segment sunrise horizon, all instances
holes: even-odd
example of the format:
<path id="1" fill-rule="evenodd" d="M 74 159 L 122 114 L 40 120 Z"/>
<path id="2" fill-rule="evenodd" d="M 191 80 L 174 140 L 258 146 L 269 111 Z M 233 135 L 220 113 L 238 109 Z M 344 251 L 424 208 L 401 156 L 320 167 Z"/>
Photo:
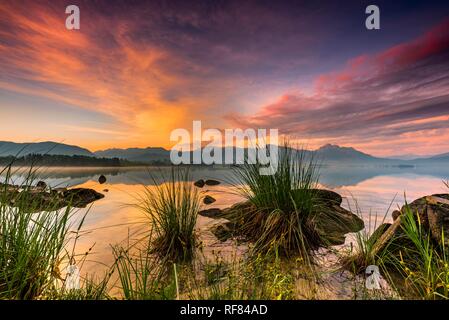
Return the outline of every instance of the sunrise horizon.
<path id="1" fill-rule="evenodd" d="M 288 139 L 289 142 L 292 148 L 300 150 L 316 151 L 328 147 L 349 148 L 359 152 L 361 152 L 374 157 L 389 159 L 410 160 L 421 158 L 430 158 L 437 156 L 449 154 L 449 150 L 437 153 L 394 153 L 385 155 L 372 153 L 366 151 L 361 148 L 356 148 L 351 145 L 344 145 L 336 143 L 326 143 L 322 145 L 314 146 L 303 142 L 297 143 L 293 140 Z M 26 140 L 21 141 L 0 141 L 0 147 L 2 143 L 8 143 L 30 145 L 41 143 L 59 144 L 78 147 L 86 149 L 94 154 L 115 149 L 121 150 L 136 149 L 158 149 L 160 148 L 169 151 L 175 147 L 175 143 L 172 143 L 167 146 L 155 145 L 146 145 L 138 146 L 134 145 L 116 146 L 109 146 L 102 148 L 92 148 L 81 144 L 71 143 L 67 141 L 39 140 L 30 141 Z M 236 145 L 223 143 L 222 148 L 232 147 L 236 147 Z M 203 148 L 211 142 L 203 140 L 201 149 Z M 275 145 L 282 146 L 283 140 Z M 191 144 L 190 150 L 195 150 Z M 26 148 L 22 151 L 26 152 Z"/>

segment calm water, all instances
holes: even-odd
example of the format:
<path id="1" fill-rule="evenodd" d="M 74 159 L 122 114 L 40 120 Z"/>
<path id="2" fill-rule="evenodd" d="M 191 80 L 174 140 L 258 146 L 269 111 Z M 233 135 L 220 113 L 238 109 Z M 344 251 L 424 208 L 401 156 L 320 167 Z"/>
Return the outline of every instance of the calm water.
<path id="1" fill-rule="evenodd" d="M 137 200 L 145 185 L 150 187 L 154 185 L 148 171 L 156 172 L 167 169 L 127 168 L 114 169 L 96 168 L 51 168 L 40 171 L 41 178 L 53 187 L 73 186 L 91 188 L 106 195 L 105 198 L 95 202 L 89 210 L 83 227 L 84 233 L 77 245 L 77 252 L 82 253 L 92 248 L 84 268 L 91 272 L 97 272 L 104 269 L 104 265 L 112 265 L 111 244 L 124 243 L 138 239 L 148 233 L 148 220 L 143 213 L 132 206 Z M 428 194 L 448 192 L 442 181 L 449 177 L 449 168 L 437 168 L 423 167 L 402 169 L 389 167 L 359 166 L 329 166 L 322 168 L 320 181 L 323 187 L 331 189 L 341 194 L 344 198 L 343 206 L 354 211 L 358 210 L 367 224 L 371 218 L 371 225 L 376 218 L 380 222 L 386 214 L 386 220 L 391 220 L 391 211 L 404 203 L 404 193 L 409 201 Z M 234 193 L 231 185 L 232 171 L 226 168 L 192 168 L 191 172 L 192 180 L 202 179 L 215 179 L 223 182 L 220 186 L 205 187 L 204 192 L 216 198 L 217 202 L 209 206 L 223 208 L 238 202 L 241 198 Z M 207 231 L 208 226 L 215 221 L 201 216 L 197 224 L 206 250 L 234 250 L 229 243 L 221 244 Z M 107 177 L 107 183 L 101 185 L 96 181 L 101 173 Z M 74 225 L 87 209 L 79 209 L 74 218 Z M 16 183 L 21 179 L 19 175 L 15 175 Z M 161 179 L 158 183 L 164 183 Z"/>

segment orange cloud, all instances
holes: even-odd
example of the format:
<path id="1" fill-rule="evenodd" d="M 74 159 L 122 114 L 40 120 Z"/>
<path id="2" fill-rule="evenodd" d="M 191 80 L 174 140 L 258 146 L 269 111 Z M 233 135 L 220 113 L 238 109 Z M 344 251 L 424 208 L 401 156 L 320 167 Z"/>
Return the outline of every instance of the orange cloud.
<path id="1" fill-rule="evenodd" d="M 338 72 L 323 74 L 316 77 L 315 89 L 309 96 L 300 92 L 284 94 L 277 101 L 262 108 L 254 115 L 229 114 L 228 118 L 234 125 L 279 128 L 281 132 L 293 136 L 312 147 L 318 147 L 326 143 L 331 143 L 355 147 L 375 155 L 384 156 L 401 153 L 432 154 L 447 152 L 449 148 L 449 84 L 448 80 L 449 56 L 449 20 L 445 20 L 424 35 L 412 41 L 403 43 L 373 55 L 363 55 L 350 60 L 344 69 Z"/>
<path id="2" fill-rule="evenodd" d="M 62 5 L 43 5 L 35 2 L 29 3 L 25 12 L 19 3 L 8 2 L 0 5 L 0 14 L 10 28 L 0 30 L 0 37 L 4 40 L 0 47 L 0 63 L 5 80 L 0 79 L 0 88 L 25 94 L 35 95 L 66 103 L 88 110 L 106 114 L 118 120 L 127 131 L 110 131 L 112 140 L 119 139 L 130 145 L 142 146 L 153 145 L 169 146 L 168 138 L 171 130 L 180 127 L 190 127 L 196 115 L 205 120 L 210 116 L 202 111 L 218 106 L 221 97 L 198 93 L 198 87 L 212 87 L 215 80 L 211 79 L 205 85 L 200 75 L 183 73 L 185 69 L 200 68 L 202 66 L 191 65 L 173 52 L 169 51 L 150 42 L 136 40 L 132 37 L 139 29 L 140 25 L 131 18 L 114 20 L 99 13 L 83 16 L 80 31 L 67 31 L 64 24 L 65 14 Z"/>

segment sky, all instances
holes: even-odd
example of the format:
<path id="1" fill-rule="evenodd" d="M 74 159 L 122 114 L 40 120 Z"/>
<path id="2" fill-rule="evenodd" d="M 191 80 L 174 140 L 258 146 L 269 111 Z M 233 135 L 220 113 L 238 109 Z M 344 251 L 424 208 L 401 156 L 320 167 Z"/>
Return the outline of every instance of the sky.
<path id="1" fill-rule="evenodd" d="M 0 0 L 0 140 L 20 142 L 54 141 L 83 146 L 93 151 L 114 147 L 171 147 L 170 132 L 178 128 L 192 129 L 192 120 L 201 120 L 204 128 L 275 128 L 291 139 L 314 149 L 328 143 L 352 147 L 377 156 L 389 156 L 409 154 L 428 155 L 449 152 L 449 3 L 445 1 L 229 1 L 99 1 L 40 1 Z M 65 8 L 71 4 L 79 5 L 81 17 L 80 30 L 67 30 Z M 365 9 L 370 3 L 380 7 L 380 30 L 367 30 Z"/>

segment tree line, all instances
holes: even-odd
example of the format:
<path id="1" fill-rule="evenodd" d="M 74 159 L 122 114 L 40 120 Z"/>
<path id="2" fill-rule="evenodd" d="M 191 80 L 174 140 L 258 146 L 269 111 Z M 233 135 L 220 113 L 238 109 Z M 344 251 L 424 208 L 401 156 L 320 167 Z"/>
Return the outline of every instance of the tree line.
<path id="1" fill-rule="evenodd" d="M 129 161 L 117 158 L 99 158 L 87 156 L 75 155 L 70 156 L 66 155 L 33 154 L 32 154 L 17 157 L 11 156 L 0 157 L 0 165 L 5 166 L 11 165 L 16 166 L 88 166 L 111 167 L 138 165 L 139 163 Z"/>

